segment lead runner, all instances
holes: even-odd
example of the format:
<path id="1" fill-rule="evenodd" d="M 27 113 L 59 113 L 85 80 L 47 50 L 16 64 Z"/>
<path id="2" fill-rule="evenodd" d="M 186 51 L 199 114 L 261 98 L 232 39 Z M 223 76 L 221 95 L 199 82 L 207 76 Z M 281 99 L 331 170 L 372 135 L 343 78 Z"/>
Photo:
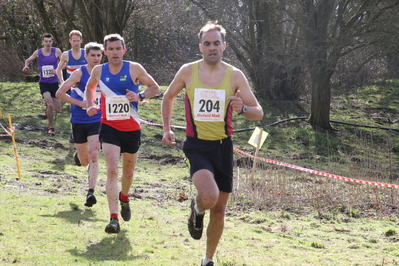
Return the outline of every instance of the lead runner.
<path id="1" fill-rule="evenodd" d="M 138 101 L 155 96 L 160 93 L 160 88 L 156 82 L 139 63 L 122 60 L 126 50 L 124 39 L 118 34 L 111 34 L 104 37 L 104 52 L 108 59 L 108 63 L 95 67 L 89 80 L 86 87 L 86 96 L 88 105 L 87 114 L 90 116 L 97 114 L 97 108 L 94 103 L 96 88 L 98 83 L 101 91 L 101 109 L 102 113 L 100 131 L 100 140 L 107 167 L 107 172 L 106 191 L 110 215 L 110 222 L 105 228 L 105 232 L 110 233 L 118 233 L 120 229 L 118 211 L 118 199 L 121 206 L 121 215 L 124 221 L 129 221 L 131 217 L 131 212 L 128 195 L 132 182 L 140 144 L 140 137 L 141 133 L 138 112 Z M 118 173 L 119 157 L 122 152 L 122 167 L 121 190 L 119 190 L 118 181 Z M 140 93 L 138 89 L 140 82 L 146 86 L 145 90 Z"/>
<path id="2" fill-rule="evenodd" d="M 162 111 L 164 135 L 162 141 L 168 145 L 176 145 L 175 136 L 170 126 L 175 97 L 184 89 L 186 89 L 185 99 L 186 121 L 186 137 L 184 141 L 183 150 L 190 163 L 190 173 L 194 184 L 197 190 L 197 196 L 191 201 L 188 229 L 191 236 L 198 240 L 202 237 L 203 227 L 203 222 L 206 210 L 209 210 L 210 216 L 207 230 L 206 251 L 201 263 L 202 266 L 214 266 L 213 258 L 224 228 L 224 220 L 227 202 L 233 187 L 233 153 L 232 136 L 233 130 L 232 123 L 233 111 L 251 120 L 261 120 L 263 116 L 263 111 L 254 95 L 244 74 L 238 69 L 222 61 L 224 51 L 226 47 L 225 37 L 226 33 L 225 29 L 216 22 L 208 22 L 200 31 L 198 35 L 199 41 L 199 48 L 204 58 L 200 60 L 183 65 L 176 74 L 174 79 L 164 94 L 162 105 Z"/>

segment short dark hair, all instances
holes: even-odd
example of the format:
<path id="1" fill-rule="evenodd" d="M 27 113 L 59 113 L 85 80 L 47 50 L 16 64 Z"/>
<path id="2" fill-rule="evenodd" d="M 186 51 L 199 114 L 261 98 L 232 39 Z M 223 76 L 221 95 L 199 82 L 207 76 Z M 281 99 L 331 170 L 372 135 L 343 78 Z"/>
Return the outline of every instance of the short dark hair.
<path id="1" fill-rule="evenodd" d="M 105 36 L 104 39 L 104 47 L 106 51 L 107 47 L 107 41 L 112 42 L 117 41 L 121 41 L 122 43 L 122 47 L 125 48 L 125 44 L 124 39 L 121 35 L 114 33 L 116 34 L 110 34 Z"/>
<path id="2" fill-rule="evenodd" d="M 218 30 L 221 34 L 223 43 L 224 41 L 225 43 L 226 31 L 221 25 L 217 24 L 218 23 L 217 19 L 216 21 L 209 21 L 203 26 L 198 34 L 199 41 L 201 42 L 201 39 L 204 32 L 207 32 L 213 30 Z"/>
<path id="3" fill-rule="evenodd" d="M 99 50 L 103 51 L 104 49 L 103 45 L 96 42 L 91 42 L 87 43 L 84 47 L 86 56 L 87 55 L 89 54 L 91 50 Z"/>
<path id="4" fill-rule="evenodd" d="M 51 38 L 53 41 L 53 36 L 49 33 L 44 33 L 42 36 L 42 40 L 44 40 L 44 38 Z"/>

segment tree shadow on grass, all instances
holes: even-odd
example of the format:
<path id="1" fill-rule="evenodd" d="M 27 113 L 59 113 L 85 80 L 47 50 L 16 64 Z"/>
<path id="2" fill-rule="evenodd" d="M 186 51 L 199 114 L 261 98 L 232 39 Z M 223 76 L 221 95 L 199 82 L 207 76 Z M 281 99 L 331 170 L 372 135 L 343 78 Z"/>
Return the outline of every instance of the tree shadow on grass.
<path id="1" fill-rule="evenodd" d="M 116 235 L 109 235 L 105 237 L 99 242 L 88 245 L 86 251 L 81 251 L 74 249 L 66 250 L 74 256 L 84 257 L 86 259 L 95 263 L 95 261 L 129 261 L 134 264 L 133 260 L 141 259 L 145 259 L 149 256 L 143 255 L 135 255 L 131 254 L 133 250 L 129 240 L 126 236 L 126 230 L 122 230 Z"/>
<path id="2" fill-rule="evenodd" d="M 79 206 L 74 203 L 70 203 L 71 210 L 65 211 L 60 211 L 53 215 L 42 215 L 43 217 L 60 218 L 64 219 L 72 224 L 78 224 L 82 222 L 83 221 L 103 221 L 103 219 L 99 219 L 95 218 L 95 215 L 92 209 L 84 208 L 86 209 L 80 209 Z"/>

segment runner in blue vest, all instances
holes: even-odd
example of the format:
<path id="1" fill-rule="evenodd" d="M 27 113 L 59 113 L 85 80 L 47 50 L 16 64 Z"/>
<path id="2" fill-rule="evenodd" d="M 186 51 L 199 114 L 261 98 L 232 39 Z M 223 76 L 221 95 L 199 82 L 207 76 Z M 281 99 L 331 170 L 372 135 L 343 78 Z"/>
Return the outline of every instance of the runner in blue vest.
<path id="1" fill-rule="evenodd" d="M 100 151 L 99 131 L 101 112 L 93 116 L 88 116 L 86 112 L 87 101 L 84 94 L 86 85 L 93 67 L 100 64 L 102 57 L 103 45 L 91 42 L 85 45 L 85 51 L 88 64 L 79 68 L 61 85 L 56 94 L 57 98 L 63 101 L 71 104 L 71 120 L 75 146 L 80 162 L 84 166 L 88 166 L 88 179 L 89 187 L 86 199 L 85 206 L 92 207 L 97 201 L 94 195 L 94 190 L 96 185 L 99 169 L 98 155 Z M 98 90 L 95 102 L 97 107 L 99 104 L 100 92 Z M 66 92 L 71 91 L 70 96 Z"/>
<path id="2" fill-rule="evenodd" d="M 69 42 L 71 45 L 71 49 L 67 51 L 63 52 L 60 58 L 60 61 L 57 67 L 57 74 L 60 84 L 64 83 L 64 79 L 62 74 L 62 70 L 66 67 L 67 74 L 67 78 L 69 78 L 71 74 L 81 66 L 88 64 L 85 55 L 85 50 L 81 48 L 82 41 L 83 41 L 81 32 L 77 30 L 72 30 L 69 34 Z M 68 94 L 72 92 L 70 90 Z"/>
<path id="3" fill-rule="evenodd" d="M 69 34 L 69 42 L 71 46 L 71 49 L 62 53 L 59 63 L 57 67 L 57 76 L 61 85 L 64 81 L 62 70 L 66 68 L 67 78 L 69 78 L 71 74 L 81 66 L 86 65 L 87 61 L 85 55 L 85 50 L 80 47 L 83 41 L 82 34 L 79 30 L 72 30 Z M 74 143 L 73 133 L 71 134 L 69 140 L 70 143 Z M 79 166 L 81 164 L 77 158 L 76 159 L 77 154 L 75 154 L 75 160 Z M 66 92 L 70 95 L 71 89 Z"/>
<path id="4" fill-rule="evenodd" d="M 95 98 L 97 85 L 100 85 L 101 95 L 101 109 L 102 113 L 100 131 L 100 140 L 107 167 L 107 171 L 106 192 L 110 214 L 110 222 L 105 228 L 105 232 L 110 233 L 116 233 L 120 232 L 118 209 L 118 198 L 121 206 L 121 215 L 124 221 L 129 221 L 131 218 L 131 211 L 129 203 L 129 191 L 133 181 L 134 171 L 138 156 L 138 152 L 140 145 L 141 128 L 138 113 L 138 101 L 155 96 L 160 92 L 160 88 L 156 82 L 147 72 L 141 64 L 134 62 L 122 60 L 126 50 L 124 39 L 118 34 L 111 34 L 104 37 L 104 52 L 108 59 L 108 63 L 93 68 L 90 79 L 87 83 L 86 89 L 87 103 L 87 112 L 89 116 L 97 115 L 98 109 L 93 102 Z M 122 162 L 121 190 L 118 184 L 119 174 L 119 162 L 120 158 Z M 138 83 L 142 83 L 146 88 L 140 93 Z"/>

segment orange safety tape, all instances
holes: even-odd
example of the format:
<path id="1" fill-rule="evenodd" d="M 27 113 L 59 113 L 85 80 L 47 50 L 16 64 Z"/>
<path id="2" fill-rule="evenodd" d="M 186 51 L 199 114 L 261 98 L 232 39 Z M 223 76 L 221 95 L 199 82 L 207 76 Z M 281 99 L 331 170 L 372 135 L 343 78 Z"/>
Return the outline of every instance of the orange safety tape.
<path id="1" fill-rule="evenodd" d="M 395 188 L 399 188 L 399 185 L 382 183 L 369 181 L 355 179 L 327 173 L 302 167 L 286 163 L 268 159 L 264 158 L 257 157 L 257 159 L 270 163 L 287 167 L 301 171 L 318 175 L 337 179 L 343 180 L 345 181 L 358 183 L 378 186 Z M 251 155 L 236 148 L 232 148 L 235 150 L 241 153 L 250 157 L 255 158 L 255 156 Z"/>

